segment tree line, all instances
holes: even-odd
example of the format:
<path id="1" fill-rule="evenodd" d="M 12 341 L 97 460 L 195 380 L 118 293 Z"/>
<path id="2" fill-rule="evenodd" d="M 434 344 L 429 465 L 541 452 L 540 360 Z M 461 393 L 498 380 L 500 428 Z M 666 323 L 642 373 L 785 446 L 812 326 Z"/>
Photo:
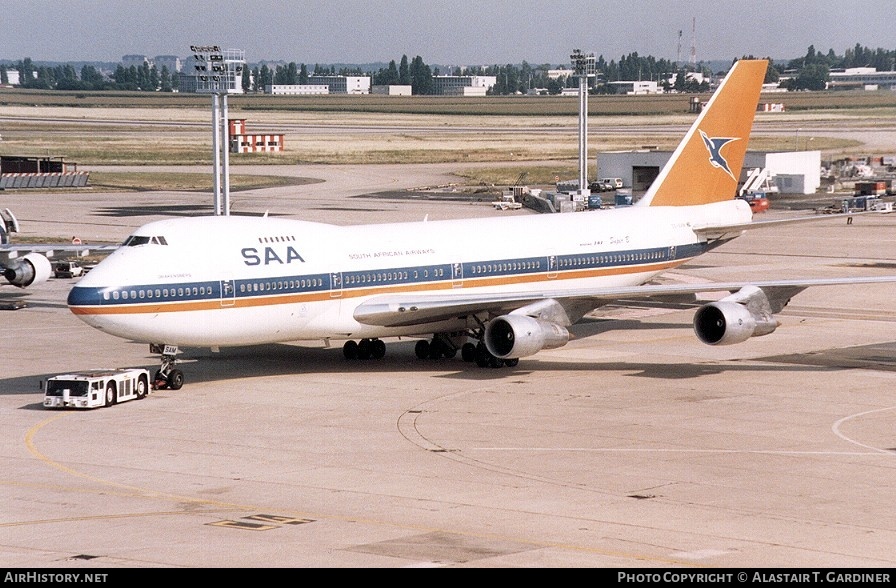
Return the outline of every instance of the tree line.
<path id="1" fill-rule="evenodd" d="M 779 70 L 782 75 L 786 72 L 795 74 L 781 85 L 788 90 L 823 90 L 830 79 L 830 71 L 834 69 L 843 69 L 863 67 L 872 67 L 880 71 L 896 71 L 896 50 L 885 50 L 880 48 L 872 50 L 857 43 L 853 48 L 846 50 L 842 56 L 836 55 L 832 49 L 825 54 L 815 49 L 814 45 L 810 45 L 805 56 L 791 60 L 785 66 Z"/>
<path id="2" fill-rule="evenodd" d="M 20 87 L 34 89 L 68 90 L 85 91 L 96 90 L 155 91 L 172 92 L 178 85 L 178 72 L 170 72 L 166 66 L 159 69 L 144 62 L 142 67 L 133 66 L 125 67 L 120 63 L 113 74 L 107 75 L 92 65 L 87 64 L 82 66 L 79 73 L 71 64 L 48 66 L 36 66 L 30 58 L 25 58 L 12 67 L 19 75 Z M 0 65 L 0 83 L 8 83 L 7 67 Z"/>
<path id="3" fill-rule="evenodd" d="M 550 94 L 559 94 L 566 87 L 578 87 L 578 80 L 574 78 L 552 78 L 547 72 L 554 68 L 549 64 L 534 66 L 525 61 L 520 64 L 461 67 L 446 71 L 444 75 L 494 76 L 497 82 L 489 93 L 497 95 L 526 93 L 531 89 L 538 89 Z M 404 54 L 398 63 L 392 59 L 387 66 L 372 72 L 364 72 L 359 69 L 343 68 L 339 70 L 315 65 L 311 75 L 370 75 L 373 85 L 410 85 L 414 95 L 428 95 L 434 92 L 433 77 L 443 75 L 439 67 L 431 68 L 419 55 L 411 60 Z M 652 57 L 643 58 L 634 53 L 620 59 L 618 63 L 614 61 L 606 62 L 602 56 L 596 62 L 596 82 L 590 90 L 596 93 L 606 93 L 614 90 L 605 82 L 641 79 L 662 81 L 680 71 L 685 72 L 688 68 L 679 68 L 667 60 L 657 60 Z M 309 75 L 306 64 L 289 63 L 271 68 L 266 65 L 255 68 L 252 73 L 253 84 L 249 85 L 244 79 L 243 89 L 247 91 L 261 91 L 266 85 L 279 84 L 291 85 L 307 83 Z M 674 87 L 680 91 L 706 91 L 709 83 L 699 84 L 688 80 L 682 75 L 680 85 Z"/>
<path id="4" fill-rule="evenodd" d="M 330 75 L 353 76 L 370 75 L 373 85 L 410 85 L 414 95 L 426 95 L 432 93 L 432 82 L 433 72 L 420 55 L 409 61 L 406 55 L 401 58 L 400 66 L 393 59 L 387 67 L 372 73 L 363 71 L 359 68 L 342 68 L 338 70 L 333 66 L 315 65 L 310 73 L 306 64 L 298 64 L 294 62 L 284 65 L 277 65 L 271 69 L 266 63 L 252 69 L 250 77 L 248 70 L 243 73 L 243 91 L 263 91 L 267 85 L 307 85 L 309 77 Z"/>
<path id="5" fill-rule="evenodd" d="M 84 65 L 78 73 L 72 65 L 36 66 L 29 57 L 11 66 L 19 72 L 20 87 L 28 88 L 68 90 L 116 90 L 169 92 L 178 89 L 180 73 L 145 63 L 141 67 L 119 65 L 113 73 L 103 73 L 91 65 Z M 414 95 L 428 95 L 434 92 L 433 76 L 442 75 L 438 67 L 432 68 L 419 56 L 410 59 L 404 54 L 397 64 L 394 59 L 386 66 L 372 72 L 365 72 L 360 69 L 315 64 L 311 69 L 305 64 L 289 63 L 270 66 L 265 63 L 242 70 L 242 87 L 245 92 L 263 92 L 266 86 L 306 84 L 311 75 L 369 75 L 373 85 L 410 85 Z M 696 73 L 704 74 L 702 82 L 687 74 L 696 70 L 693 66 L 633 53 L 608 61 L 602 55 L 595 60 L 595 76 L 589 82 L 589 92 L 599 94 L 616 92 L 611 82 L 622 81 L 652 80 L 665 90 L 692 93 L 709 91 L 708 80 L 713 73 L 706 64 L 697 64 Z M 772 83 L 787 75 L 783 87 L 792 90 L 820 90 L 826 87 L 832 68 L 874 67 L 879 71 L 896 70 L 896 50 L 873 49 L 857 44 L 839 56 L 831 49 L 825 54 L 810 45 L 805 56 L 779 64 L 771 62 L 765 82 Z M 549 76 L 550 64 L 533 65 L 524 61 L 520 64 L 460 67 L 444 73 L 451 75 L 495 76 L 496 83 L 489 92 L 496 95 L 523 94 L 534 90 L 557 95 L 566 87 L 578 87 L 579 79 L 572 75 L 559 78 Z M 0 83 L 8 83 L 7 66 L 0 65 Z"/>

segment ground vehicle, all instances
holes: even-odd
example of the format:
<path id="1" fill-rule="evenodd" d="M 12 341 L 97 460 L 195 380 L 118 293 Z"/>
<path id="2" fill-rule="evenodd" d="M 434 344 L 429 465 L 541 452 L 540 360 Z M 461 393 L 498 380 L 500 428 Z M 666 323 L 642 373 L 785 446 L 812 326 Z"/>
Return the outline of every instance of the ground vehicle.
<path id="1" fill-rule="evenodd" d="M 517 191 L 505 191 L 500 200 L 491 202 L 495 209 L 500 210 L 517 210 L 522 208 L 522 203 L 516 200 L 515 193 Z"/>
<path id="2" fill-rule="evenodd" d="M 622 178 L 603 178 L 599 181 L 608 188 L 605 188 L 608 190 L 613 190 L 623 188 L 624 184 Z"/>
<path id="3" fill-rule="evenodd" d="M 593 181 L 589 184 L 589 189 L 592 193 L 599 192 L 604 192 L 611 191 L 615 190 L 615 183 L 608 181 L 611 179 L 603 179 L 599 180 Z"/>
<path id="4" fill-rule="evenodd" d="M 125 369 L 97 369 L 49 377 L 44 387 L 45 395 L 43 405 L 47 408 L 92 408 L 111 405 L 130 400 L 144 398 L 150 391 L 149 370 L 138 368 L 129 368 Z"/>
<path id="5" fill-rule="evenodd" d="M 81 276 L 85 272 L 82 266 L 76 262 L 72 261 L 59 261 L 54 266 L 54 277 L 59 278 L 72 278 Z"/>
<path id="6" fill-rule="evenodd" d="M 746 201 L 750 204 L 751 210 L 755 213 L 759 213 L 768 210 L 770 206 L 770 202 L 765 193 L 761 192 L 750 192 L 752 193 L 747 193 L 738 197 Z"/>

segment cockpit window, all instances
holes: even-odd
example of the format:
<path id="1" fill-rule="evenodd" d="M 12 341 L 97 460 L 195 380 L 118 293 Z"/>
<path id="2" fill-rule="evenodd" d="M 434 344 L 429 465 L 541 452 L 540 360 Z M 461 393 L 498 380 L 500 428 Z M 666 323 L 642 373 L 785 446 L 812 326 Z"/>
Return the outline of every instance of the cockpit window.
<path id="1" fill-rule="evenodd" d="M 142 245 L 146 244 L 150 242 L 150 237 L 134 235 L 132 235 L 124 242 L 124 246 L 130 247 Z"/>
<path id="2" fill-rule="evenodd" d="M 127 247 L 149 244 L 168 245 L 164 236 L 154 236 L 150 237 L 148 236 L 132 235 L 126 239 L 123 245 Z"/>

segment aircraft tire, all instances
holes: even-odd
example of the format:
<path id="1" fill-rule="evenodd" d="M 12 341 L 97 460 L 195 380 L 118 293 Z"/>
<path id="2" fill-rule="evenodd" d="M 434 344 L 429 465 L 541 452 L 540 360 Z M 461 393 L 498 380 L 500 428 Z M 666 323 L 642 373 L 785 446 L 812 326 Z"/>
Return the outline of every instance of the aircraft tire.
<path id="1" fill-rule="evenodd" d="M 386 350 L 386 343 L 379 339 L 373 339 L 371 342 L 371 354 L 374 359 L 381 359 L 385 356 Z"/>
<path id="2" fill-rule="evenodd" d="M 184 383 L 184 375 L 180 370 L 176 369 L 172 369 L 169 373 L 167 378 L 168 388 L 172 390 L 177 390 L 181 389 Z"/>
<path id="3" fill-rule="evenodd" d="M 353 340 L 349 340 L 344 343 L 343 348 L 343 354 L 345 359 L 349 360 L 358 359 L 358 344 Z"/>
<path id="4" fill-rule="evenodd" d="M 424 340 L 418 340 L 415 346 L 415 355 L 420 359 L 425 359 L 429 357 L 430 345 L 428 341 Z"/>
<path id="5" fill-rule="evenodd" d="M 370 339 L 364 339 L 361 340 L 358 344 L 358 359 L 365 360 L 370 359 L 372 354 L 371 343 Z"/>
<path id="6" fill-rule="evenodd" d="M 476 347 L 473 343 L 467 342 L 462 346 L 461 351 L 461 356 L 464 362 L 471 362 L 475 361 L 476 357 Z"/>
<path id="7" fill-rule="evenodd" d="M 483 344 L 476 347 L 475 356 L 475 361 L 478 367 L 483 368 L 488 367 L 490 363 L 490 358 L 493 357 Z"/>

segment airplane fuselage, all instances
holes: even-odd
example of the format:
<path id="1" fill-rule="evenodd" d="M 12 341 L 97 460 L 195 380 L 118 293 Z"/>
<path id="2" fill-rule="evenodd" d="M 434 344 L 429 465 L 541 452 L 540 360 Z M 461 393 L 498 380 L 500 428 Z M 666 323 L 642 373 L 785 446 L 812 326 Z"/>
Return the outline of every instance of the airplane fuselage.
<path id="1" fill-rule="evenodd" d="M 356 307 L 375 296 L 408 292 L 463 297 L 473 293 L 537 293 L 553 290 L 637 285 L 704 252 L 708 246 L 692 230 L 696 225 L 748 222 L 752 215 L 746 202 L 731 200 L 706 206 L 650 207 L 633 206 L 595 212 L 353 226 L 338 226 L 285 219 L 229 216 L 170 219 L 147 224 L 74 286 L 67 301 L 73 313 L 89 324 L 108 333 L 134 341 L 189 346 L 229 346 L 303 340 L 421 335 L 468 327 L 468 317 L 459 316 L 424 324 L 382 327 L 357 321 Z"/>

